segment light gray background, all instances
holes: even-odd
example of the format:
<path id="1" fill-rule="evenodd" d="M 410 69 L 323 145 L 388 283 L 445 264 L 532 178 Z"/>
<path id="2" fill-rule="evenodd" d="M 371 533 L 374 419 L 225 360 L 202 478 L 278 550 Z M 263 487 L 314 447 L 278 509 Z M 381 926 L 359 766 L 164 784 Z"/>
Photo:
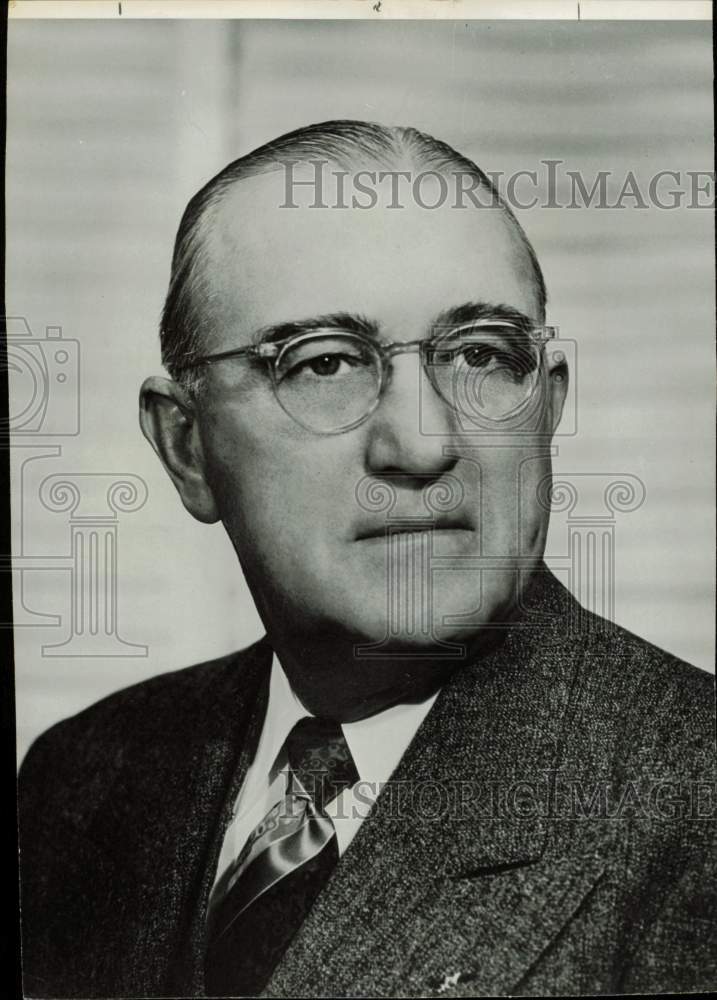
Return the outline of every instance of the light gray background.
<path id="1" fill-rule="evenodd" d="M 137 427 L 137 390 L 144 375 L 160 371 L 157 330 L 176 227 L 187 198 L 225 163 L 275 135 L 309 122 L 344 116 L 417 126 L 446 140 L 488 170 L 540 169 L 540 159 L 559 158 L 591 182 L 598 170 L 634 171 L 644 185 L 657 170 L 709 170 L 712 162 L 711 40 L 709 23 L 165 21 L 10 22 L 8 76 L 8 313 L 25 316 L 37 337 L 51 324 L 81 343 L 81 430 L 76 437 L 57 438 L 62 455 L 37 461 L 43 476 L 55 472 L 135 473 L 146 481 L 150 496 L 141 511 L 120 516 L 118 590 L 121 635 L 149 647 L 146 658 L 47 658 L 41 648 L 68 635 L 69 572 L 42 568 L 42 559 L 69 551 L 69 516 L 48 512 L 33 495 L 19 496 L 18 467 L 27 452 L 14 448 L 13 509 L 16 552 L 21 531 L 40 568 L 25 574 L 22 601 L 33 610 L 62 616 L 58 626 L 16 628 L 18 755 L 45 727 L 121 686 L 243 646 L 261 634 L 261 626 L 223 529 L 192 522 Z M 541 259 L 550 293 L 549 320 L 578 343 L 578 435 L 558 438 L 557 473 L 631 473 L 644 481 L 648 499 L 638 511 L 616 517 L 616 619 L 630 630 L 708 670 L 713 664 L 713 232 L 711 211 L 533 209 L 519 216 Z M 551 525 L 548 554 L 566 552 L 566 519 L 557 516 Z M 16 383 L 10 409 L 25 389 Z"/>

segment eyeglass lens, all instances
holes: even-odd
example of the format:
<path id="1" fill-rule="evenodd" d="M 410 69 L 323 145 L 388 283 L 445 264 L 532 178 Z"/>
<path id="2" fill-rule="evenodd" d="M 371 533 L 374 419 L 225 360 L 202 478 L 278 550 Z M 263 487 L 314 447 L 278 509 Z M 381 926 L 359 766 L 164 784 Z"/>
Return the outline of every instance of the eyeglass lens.
<path id="1" fill-rule="evenodd" d="M 305 427 L 323 433 L 336 432 L 356 424 L 374 408 L 381 390 L 382 362 L 380 349 L 355 334 L 333 333 L 303 339 L 284 348 L 275 361 L 274 382 L 277 399 L 286 412 Z M 480 424 L 505 420 L 522 408 L 535 391 L 539 368 L 539 349 L 521 332 L 469 329 L 426 342 L 422 353 L 424 369 L 434 388 L 446 402 L 464 418 Z"/>

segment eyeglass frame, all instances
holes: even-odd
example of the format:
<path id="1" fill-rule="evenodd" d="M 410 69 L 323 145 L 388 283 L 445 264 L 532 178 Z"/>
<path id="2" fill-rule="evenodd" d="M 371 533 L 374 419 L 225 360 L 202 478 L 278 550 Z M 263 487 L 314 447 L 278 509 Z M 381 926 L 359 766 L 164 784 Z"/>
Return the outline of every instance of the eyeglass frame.
<path id="1" fill-rule="evenodd" d="M 558 337 L 558 327 L 551 325 L 536 325 L 527 329 L 505 319 L 487 319 L 468 321 L 434 336 L 411 341 L 388 341 L 378 338 L 372 338 L 358 332 L 332 327 L 324 327 L 291 335 L 281 340 L 262 342 L 198 357 L 182 366 L 181 370 L 185 371 L 227 360 L 250 358 L 266 361 L 270 372 L 274 397 L 281 408 L 295 423 L 314 434 L 325 436 L 347 432 L 363 424 L 378 408 L 389 380 L 392 359 L 400 354 L 421 353 L 466 329 L 509 329 L 520 333 L 538 348 L 541 361 L 546 343 Z M 380 375 L 376 397 L 371 406 L 360 418 L 337 429 L 326 431 L 319 431 L 305 424 L 286 408 L 279 397 L 276 374 L 279 361 L 286 351 L 303 341 L 338 336 L 348 337 L 368 346 L 378 356 L 380 363 Z M 437 387 L 422 357 L 422 367 L 435 392 L 452 409 L 456 409 Z M 503 417 L 491 422 L 497 423 L 508 418 Z"/>

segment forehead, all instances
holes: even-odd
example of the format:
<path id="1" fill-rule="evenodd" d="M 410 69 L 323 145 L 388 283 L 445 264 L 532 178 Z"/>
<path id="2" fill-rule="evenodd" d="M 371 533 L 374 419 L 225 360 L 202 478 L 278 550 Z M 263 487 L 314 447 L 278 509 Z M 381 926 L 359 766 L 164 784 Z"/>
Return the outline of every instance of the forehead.
<path id="1" fill-rule="evenodd" d="M 286 178 L 282 170 L 237 182 L 213 209 L 206 235 L 206 276 L 212 307 L 207 326 L 207 350 L 218 350 L 244 343 L 261 327 L 336 312 L 358 313 L 378 323 L 390 339 L 414 339 L 423 335 L 436 315 L 456 305 L 478 300 L 511 306 L 539 322 L 538 293 L 529 256 L 519 236 L 502 211 L 490 207 L 456 206 L 453 189 L 437 209 L 424 208 L 411 195 L 410 183 L 402 192 L 399 208 L 391 208 L 391 189 L 376 184 L 377 204 L 371 208 L 335 207 L 342 202 L 330 182 L 324 185 L 323 200 L 327 208 L 312 208 L 314 188 L 295 188 L 295 208 L 287 207 Z M 439 201 L 443 189 L 436 178 L 425 177 L 419 193 L 424 205 Z M 343 202 L 351 205 L 353 178 L 346 179 Z M 314 171 L 295 171 L 295 180 L 314 179 Z M 365 204 L 369 199 L 364 193 L 358 200 Z"/>

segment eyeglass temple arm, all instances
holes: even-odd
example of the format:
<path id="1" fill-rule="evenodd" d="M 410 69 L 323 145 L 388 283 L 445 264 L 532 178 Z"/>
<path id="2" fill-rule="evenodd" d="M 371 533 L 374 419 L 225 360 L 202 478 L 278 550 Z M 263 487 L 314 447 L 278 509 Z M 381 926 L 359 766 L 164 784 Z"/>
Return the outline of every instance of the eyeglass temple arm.
<path id="1" fill-rule="evenodd" d="M 282 344 L 276 343 L 263 343 L 256 345 L 248 345 L 244 347 L 232 349 L 214 354 L 201 356 L 183 366 L 188 369 L 228 359 L 246 356 L 256 357 L 266 359 L 270 359 L 276 356 L 281 348 Z"/>

